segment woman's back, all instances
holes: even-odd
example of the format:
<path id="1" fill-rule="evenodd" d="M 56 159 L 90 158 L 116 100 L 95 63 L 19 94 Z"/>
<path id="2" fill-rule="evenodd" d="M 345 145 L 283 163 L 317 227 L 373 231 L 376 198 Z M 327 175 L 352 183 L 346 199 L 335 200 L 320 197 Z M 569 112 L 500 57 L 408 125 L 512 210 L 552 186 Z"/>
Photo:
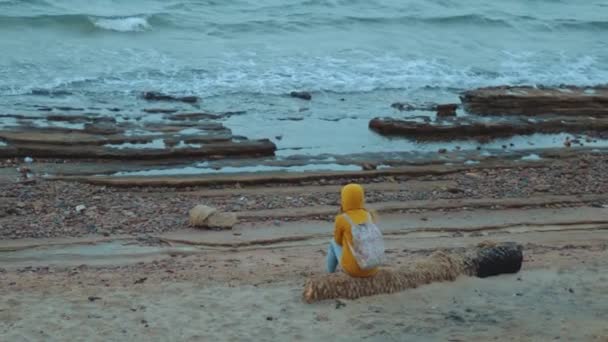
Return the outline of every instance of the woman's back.
<path id="1" fill-rule="evenodd" d="M 369 212 L 364 207 L 364 192 L 362 187 L 356 184 L 351 184 L 344 187 L 341 194 L 341 208 L 342 214 L 336 216 L 335 223 L 334 238 L 336 243 L 343 247 L 343 250 L 340 263 L 345 272 L 354 277 L 368 277 L 373 275 L 377 272 L 377 268 L 366 270 L 362 270 L 359 266 L 352 252 L 350 247 L 353 243 L 352 228 L 345 215 L 347 215 L 354 224 L 360 224 L 365 222 L 372 218 Z"/>

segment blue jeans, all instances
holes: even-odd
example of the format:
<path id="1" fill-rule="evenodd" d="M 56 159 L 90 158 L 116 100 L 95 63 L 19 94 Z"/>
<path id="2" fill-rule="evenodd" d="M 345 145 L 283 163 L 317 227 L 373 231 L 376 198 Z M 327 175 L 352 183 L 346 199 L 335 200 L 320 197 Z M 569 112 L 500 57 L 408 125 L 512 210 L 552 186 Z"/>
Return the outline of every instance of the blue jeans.
<path id="1" fill-rule="evenodd" d="M 330 273 L 334 273 L 341 259 L 342 251 L 342 247 L 335 242 L 336 241 L 332 239 L 329 246 L 327 254 L 327 258 L 326 262 L 327 266 L 327 271 Z"/>

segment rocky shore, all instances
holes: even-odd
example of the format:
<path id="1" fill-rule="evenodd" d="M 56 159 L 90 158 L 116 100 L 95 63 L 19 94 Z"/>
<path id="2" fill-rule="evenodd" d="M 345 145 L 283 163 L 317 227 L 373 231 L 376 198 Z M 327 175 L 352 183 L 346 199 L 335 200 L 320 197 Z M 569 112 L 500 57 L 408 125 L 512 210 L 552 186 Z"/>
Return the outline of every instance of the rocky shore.
<path id="1" fill-rule="evenodd" d="M 304 177 L 298 182 L 250 185 L 198 186 L 183 188 L 135 187 L 119 188 L 75 182 L 55 181 L 40 179 L 32 183 L 2 183 L 0 190 L 0 235 L 4 239 L 58 237 L 69 236 L 154 233 L 171 231 L 187 228 L 188 211 L 197 204 L 204 204 L 228 212 L 250 212 L 276 210 L 276 217 L 257 217 L 249 220 L 258 221 L 293 220 L 287 212 L 294 209 L 322 206 L 338 206 L 339 186 L 350 181 L 361 181 L 368 189 L 367 196 L 368 202 L 382 208 L 382 203 L 393 202 L 477 199 L 524 199 L 539 195 L 555 195 L 576 196 L 586 194 L 604 195 L 608 190 L 605 175 L 608 170 L 608 157 L 602 154 L 589 153 L 566 159 L 524 166 L 512 161 L 512 167 L 486 168 L 475 166 L 455 172 L 450 171 L 443 175 L 393 176 L 366 178 L 363 171 L 360 180 L 356 177 L 308 180 Z M 323 219 L 331 219 L 331 215 L 325 215 Z M 601 201 L 593 205 L 605 205 Z M 10 163 L 4 167 L 14 168 Z"/>
<path id="2" fill-rule="evenodd" d="M 18 157 L 83 159 L 128 160 L 173 160 L 193 158 L 207 158 L 214 159 L 238 156 L 272 156 L 276 150 L 276 145 L 267 139 L 249 140 L 245 137 L 235 136 L 219 120 L 225 116 L 221 114 L 198 113 L 158 114 L 159 111 L 143 110 L 156 116 L 148 119 L 124 117 L 117 119 L 111 116 L 50 114 L 46 116 L 9 116 L 16 120 L 16 124 L 3 127 L 0 131 L 0 158 Z"/>
<path id="3" fill-rule="evenodd" d="M 482 88 L 463 92 L 461 96 L 462 106 L 467 115 L 456 116 L 458 104 L 423 106 L 424 109 L 436 109 L 436 116 L 418 116 L 407 118 L 380 117 L 372 119 L 369 123 L 369 128 L 382 135 L 395 136 L 424 141 L 433 140 L 454 140 L 475 139 L 481 142 L 488 142 L 496 138 L 520 135 L 564 133 L 589 135 L 584 139 L 588 144 L 595 138 L 605 138 L 608 124 L 605 118 L 608 106 L 608 88 L 603 86 L 582 88 L 570 86 L 556 87 L 518 87 L 503 86 L 499 87 Z M 394 103 L 392 107 L 401 110 L 416 110 L 420 108 L 406 103 Z"/>

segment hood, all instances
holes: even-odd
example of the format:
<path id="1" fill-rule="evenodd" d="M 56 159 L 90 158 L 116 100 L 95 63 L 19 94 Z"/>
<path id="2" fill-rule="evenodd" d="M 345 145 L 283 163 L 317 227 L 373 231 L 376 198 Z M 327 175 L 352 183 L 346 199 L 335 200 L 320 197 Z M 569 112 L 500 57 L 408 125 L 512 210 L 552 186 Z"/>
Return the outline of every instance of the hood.
<path id="1" fill-rule="evenodd" d="M 341 205 L 342 211 L 346 212 L 352 210 L 360 209 L 364 209 L 364 192 L 363 187 L 358 184 L 348 184 L 342 188 L 341 195 Z"/>

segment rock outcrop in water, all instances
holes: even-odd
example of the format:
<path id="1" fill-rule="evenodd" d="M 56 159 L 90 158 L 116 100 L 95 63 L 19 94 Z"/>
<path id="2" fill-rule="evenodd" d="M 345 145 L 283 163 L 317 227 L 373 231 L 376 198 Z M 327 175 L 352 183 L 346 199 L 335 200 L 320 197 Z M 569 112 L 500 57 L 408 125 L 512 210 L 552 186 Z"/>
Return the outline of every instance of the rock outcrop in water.
<path id="1" fill-rule="evenodd" d="M 153 91 L 149 91 L 142 94 L 142 98 L 149 101 L 169 101 L 189 103 L 197 103 L 199 100 L 199 98 L 195 96 L 184 96 L 182 97 L 165 94 L 158 92 Z"/>
<path id="2" fill-rule="evenodd" d="M 14 158 L 19 157 L 83 159 L 151 160 L 181 159 L 197 157 L 217 159 L 226 157 L 241 156 L 253 157 L 274 155 L 277 146 L 268 139 L 252 140 L 233 136 L 231 131 L 220 123 L 211 121 L 190 120 L 186 117 L 179 121 L 138 123 L 134 121 L 117 123 L 112 117 L 92 117 L 81 115 L 51 115 L 52 122 L 80 123 L 84 125 L 82 129 L 62 127 L 35 127 L 28 120 L 40 120 L 40 117 L 21 118 L 23 126 L 6 127 L 0 131 L 0 141 L 4 142 L 0 148 L 0 157 Z"/>
<path id="3" fill-rule="evenodd" d="M 502 119 L 498 118 L 492 121 L 482 121 L 477 119 L 463 118 L 456 118 L 448 120 L 440 120 L 433 122 L 422 122 L 389 118 L 376 118 L 371 120 L 369 124 L 370 129 L 382 135 L 391 136 L 398 136 L 421 140 L 446 140 L 469 139 L 487 140 L 491 138 L 506 137 L 517 135 L 528 135 L 538 133 L 576 133 L 594 135 L 600 135 L 608 131 L 608 119 L 601 118 L 597 119 L 584 117 L 548 117 L 544 118 L 516 118 Z"/>
<path id="4" fill-rule="evenodd" d="M 587 116 L 608 116 L 608 86 L 583 88 L 584 87 L 561 87 L 557 88 L 531 87 L 518 87 L 502 86 L 476 89 L 465 92 L 460 96 L 465 109 L 471 114 L 484 115 L 525 115 L 529 116 L 540 115 Z"/>
<path id="5" fill-rule="evenodd" d="M 146 113 L 153 114 L 170 114 L 178 112 L 178 110 L 176 109 L 157 108 L 156 108 L 147 108 L 142 110 Z"/>
<path id="6" fill-rule="evenodd" d="M 305 100 L 311 100 L 312 98 L 312 96 L 310 92 L 304 91 L 292 91 L 290 94 L 291 97 L 297 98 Z"/>

